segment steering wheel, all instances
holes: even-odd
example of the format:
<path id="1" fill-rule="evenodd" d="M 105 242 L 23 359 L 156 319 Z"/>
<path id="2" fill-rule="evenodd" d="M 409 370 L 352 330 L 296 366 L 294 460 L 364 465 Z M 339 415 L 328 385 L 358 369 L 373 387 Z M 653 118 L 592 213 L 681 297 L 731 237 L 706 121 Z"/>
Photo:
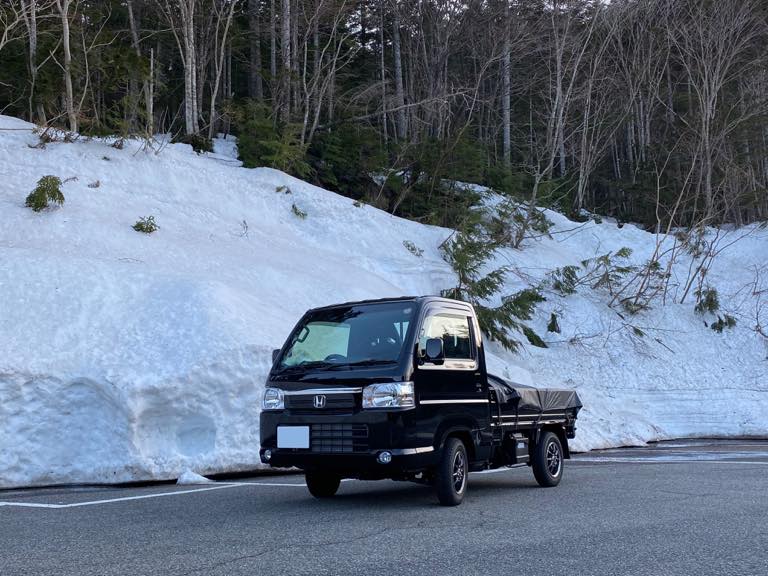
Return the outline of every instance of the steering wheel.
<path id="1" fill-rule="evenodd" d="M 329 362 L 343 362 L 347 360 L 346 356 L 344 356 L 340 354 L 331 354 L 327 356 L 326 356 L 324 360 L 324 361 Z"/>

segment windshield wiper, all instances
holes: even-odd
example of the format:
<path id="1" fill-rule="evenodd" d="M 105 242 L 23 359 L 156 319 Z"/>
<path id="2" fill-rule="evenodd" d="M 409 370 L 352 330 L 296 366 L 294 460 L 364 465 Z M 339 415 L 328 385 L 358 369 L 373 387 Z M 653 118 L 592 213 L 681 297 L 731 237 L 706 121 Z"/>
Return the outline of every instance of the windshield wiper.
<path id="1" fill-rule="evenodd" d="M 345 369 L 349 369 L 357 367 L 375 366 L 377 365 L 394 364 L 398 361 L 394 360 L 376 359 L 367 359 L 363 360 L 354 362 L 338 364 L 334 364 L 327 368 L 328 370 Z"/>
<path id="2" fill-rule="evenodd" d="M 277 370 L 277 374 L 299 372 L 314 369 L 326 369 L 334 365 L 325 361 L 307 361 L 294 365 L 286 366 Z"/>
<path id="3" fill-rule="evenodd" d="M 339 363 L 324 361 L 307 361 L 294 365 L 283 367 L 276 372 L 277 375 L 299 373 L 313 370 L 324 371 L 347 370 L 353 369 L 359 367 L 365 367 L 392 364 L 396 364 L 398 360 L 374 359 L 367 359 L 348 363 Z"/>

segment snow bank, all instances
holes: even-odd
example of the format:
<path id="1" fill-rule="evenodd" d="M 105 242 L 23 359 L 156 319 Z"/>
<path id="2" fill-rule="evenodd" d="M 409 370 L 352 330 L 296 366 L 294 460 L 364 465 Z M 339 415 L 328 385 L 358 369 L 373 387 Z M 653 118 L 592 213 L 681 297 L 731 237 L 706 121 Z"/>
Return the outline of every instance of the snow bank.
<path id="1" fill-rule="evenodd" d="M 582 451 L 626 445 L 641 445 L 649 441 L 696 436 L 768 436 L 768 340 L 755 332 L 757 299 L 755 294 L 756 271 L 762 271 L 759 287 L 768 294 L 768 229 L 752 226 L 728 232 L 717 241 L 723 250 L 708 273 L 706 283 L 718 289 L 722 312 L 736 317 L 738 325 L 719 334 L 709 327 L 717 316 L 695 314 L 693 293 L 684 304 L 655 305 L 652 309 L 633 316 L 608 306 L 609 298 L 604 291 L 580 288 L 576 294 L 564 297 L 549 292 L 532 325 L 548 341 L 549 349 L 531 347 L 510 361 L 532 374 L 536 385 L 571 387 L 577 389 L 584 404 L 573 449 Z M 546 216 L 555 223 L 553 238 L 533 243 L 523 251 L 508 251 L 501 260 L 532 279 L 543 279 L 547 271 L 627 247 L 632 249 L 631 263 L 641 265 L 648 261 L 654 250 L 657 237 L 629 224 L 620 228 L 614 223 L 574 223 L 551 211 Z M 679 300 L 689 273 L 690 258 L 683 258 L 671 269 L 670 298 Z M 558 315 L 561 334 L 547 333 L 547 323 L 552 312 Z M 768 296 L 763 297 L 762 323 L 768 321 Z M 673 238 L 663 238 L 665 249 L 672 245 Z"/>
<path id="2" fill-rule="evenodd" d="M 121 151 L 100 140 L 56 143 L 39 150 L 30 124 L 0 115 L 0 487 L 68 482 L 106 482 L 176 478 L 188 468 L 204 474 L 258 467 L 258 409 L 272 349 L 279 346 L 299 316 L 309 307 L 342 301 L 407 294 L 432 294 L 452 284 L 453 277 L 437 248 L 450 231 L 396 218 L 270 169 L 240 169 L 232 140 L 218 140 L 213 154 L 196 155 L 188 145 L 168 144 L 158 156 L 129 141 Z M 542 335 L 551 310 L 561 310 L 562 332 L 546 351 L 528 347 L 518 357 L 494 348 L 489 361 L 496 370 L 520 382 L 577 387 L 586 404 L 576 446 L 582 450 L 679 436 L 704 435 L 768 434 L 768 366 L 765 342 L 753 331 L 747 315 L 755 300 L 743 289 L 752 278 L 750 268 L 768 261 L 768 232 L 754 228 L 751 235 L 724 252 L 710 277 L 726 306 L 738 307 L 739 326 L 720 336 L 693 314 L 692 304 L 660 307 L 638 318 L 649 337 L 638 340 L 608 305 L 603 294 L 584 291 L 565 299 L 551 295 L 534 320 Z M 630 226 L 575 224 L 554 213 L 556 235 L 533 243 L 524 251 L 500 255 L 523 275 L 539 279 L 550 269 L 622 246 L 632 247 L 640 260 L 652 250 L 653 236 Z M 42 175 L 76 178 L 63 184 L 66 205 L 37 214 L 24 207 L 24 199 Z M 161 228 L 150 236 L 133 231 L 133 222 L 152 214 Z M 407 240 L 424 250 L 422 258 L 411 254 L 402 243 Z M 308 216 L 302 220 L 291 212 L 294 204 Z M 510 291 L 518 277 L 510 275 Z"/>
<path id="3" fill-rule="evenodd" d="M 177 480 L 177 485 L 188 485 L 211 484 L 215 484 L 216 482 L 196 473 L 188 468 L 180 474 Z"/>

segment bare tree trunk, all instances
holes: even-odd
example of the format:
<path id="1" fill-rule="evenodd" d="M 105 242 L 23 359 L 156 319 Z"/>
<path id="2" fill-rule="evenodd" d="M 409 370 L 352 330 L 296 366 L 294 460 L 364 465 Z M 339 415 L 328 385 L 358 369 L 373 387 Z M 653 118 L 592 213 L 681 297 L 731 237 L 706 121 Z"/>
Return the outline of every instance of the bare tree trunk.
<path id="1" fill-rule="evenodd" d="M 396 106 L 395 118 L 397 137 L 401 142 L 407 138 L 407 125 L 404 90 L 402 62 L 400 35 L 400 21 L 397 4 L 396 3 L 393 12 L 393 29 L 392 36 L 394 65 L 395 87 L 395 108 Z"/>
<path id="2" fill-rule="evenodd" d="M 565 107 L 563 89 L 563 77 L 564 75 L 563 62 L 565 46 L 565 38 L 559 36 L 557 31 L 555 31 L 555 104 L 553 112 L 555 116 L 555 133 L 554 135 L 557 154 L 558 176 L 563 177 L 566 173 L 566 166 L 564 136 L 564 111 Z M 573 71 L 574 77 L 577 72 Z M 555 10 L 558 10 L 557 5 Z"/>
<path id="3" fill-rule="evenodd" d="M 319 8 L 321 7 L 322 3 L 318 6 L 318 11 L 312 21 L 312 34 L 313 56 L 313 74 L 319 74 L 321 65 L 320 58 L 320 42 L 319 23 L 320 19 Z"/>
<path id="4" fill-rule="evenodd" d="M 249 73 L 249 97 L 262 101 L 264 96 L 263 90 L 262 69 L 261 34 L 260 5 L 260 0 L 249 0 L 248 9 L 250 38 L 249 46 L 250 50 Z"/>
<path id="5" fill-rule="evenodd" d="M 196 5 L 195 0 L 189 0 L 181 4 L 187 8 L 183 11 L 183 20 L 185 60 L 185 119 L 187 135 L 198 134 L 200 130 L 199 125 L 198 100 L 197 57 L 196 42 L 196 37 L 194 25 L 194 13 Z"/>
<path id="6" fill-rule="evenodd" d="M 299 9 L 300 5 L 305 0 L 293 0 L 291 16 L 291 76 L 290 81 L 292 100 L 292 110 L 299 111 L 301 107 L 302 96 L 300 84 L 298 80 L 299 74 L 299 57 L 300 53 L 299 44 Z M 303 42 L 306 48 L 307 37 L 303 37 Z"/>
<path id="7" fill-rule="evenodd" d="M 564 131 L 564 126 L 561 121 L 557 126 L 557 138 L 558 160 L 558 174 L 561 178 L 565 176 L 567 172 Z"/>
<path id="8" fill-rule="evenodd" d="M 147 131 L 147 136 L 151 139 L 154 135 L 154 99 L 155 77 L 155 52 L 154 48 L 150 48 L 150 70 L 149 79 L 147 83 L 146 101 Z"/>
<path id="9" fill-rule="evenodd" d="M 70 16 L 69 12 L 72 0 L 57 0 L 56 5 L 62 25 L 62 44 L 64 55 L 62 68 L 63 68 L 65 88 L 65 105 L 70 131 L 74 132 L 78 132 L 78 120 L 75 109 L 71 67 L 72 59 L 70 41 Z"/>
<path id="10" fill-rule="evenodd" d="M 134 132 L 137 126 L 138 107 L 140 102 L 138 71 L 131 70 L 129 79 L 128 90 L 129 101 L 125 119 L 130 132 Z M 139 44 L 138 25 L 137 20 L 141 17 L 134 10 L 133 0 L 126 0 L 126 6 L 128 14 L 129 28 L 131 40 L 131 46 L 136 54 L 137 58 L 141 59 L 141 52 Z"/>
<path id="11" fill-rule="evenodd" d="M 674 113 L 673 88 L 671 70 L 670 66 L 668 63 L 665 71 L 667 87 L 667 101 L 666 119 L 668 128 L 672 127 L 674 123 Z"/>
<path id="12" fill-rule="evenodd" d="M 333 122 L 336 102 L 336 69 L 332 67 L 330 74 L 328 92 L 328 106 L 327 111 L 328 123 Z M 336 43 L 334 38 L 332 46 L 334 53 L 336 52 Z"/>
<path id="13" fill-rule="evenodd" d="M 216 20 L 215 41 L 218 52 L 214 54 L 214 79 L 211 91 L 210 110 L 208 137 L 210 140 L 214 136 L 217 123 L 216 112 L 216 102 L 220 86 L 222 73 L 224 68 L 224 61 L 227 50 L 227 44 L 231 25 L 233 18 L 235 8 L 238 3 L 230 1 L 220 6 L 216 16 Z M 223 30 L 219 31 L 223 25 Z"/>
<path id="14" fill-rule="evenodd" d="M 276 82 L 277 74 L 277 25 L 278 19 L 275 4 L 275 0 L 270 0 L 270 17 L 271 21 L 270 30 L 270 72 L 272 84 L 272 97 L 275 101 L 275 90 L 274 83 Z"/>
<path id="15" fill-rule="evenodd" d="M 291 106 L 291 68 L 292 64 L 291 49 L 291 0 L 282 0 L 281 21 L 281 52 L 282 60 L 281 73 L 280 116 L 284 123 L 290 122 Z"/>
<path id="16" fill-rule="evenodd" d="M 46 115 L 42 102 L 37 95 L 36 88 L 39 69 L 37 61 L 38 45 L 38 34 L 37 17 L 40 7 L 37 0 L 21 0 L 22 9 L 22 13 L 27 31 L 28 47 L 28 67 L 30 75 L 30 91 L 28 103 L 29 118 L 30 122 L 46 123 Z"/>
<path id="17" fill-rule="evenodd" d="M 504 36 L 502 62 L 502 120 L 503 142 L 503 164 L 506 168 L 510 168 L 511 158 L 511 111 L 510 107 L 511 91 L 511 64 L 510 13 L 509 0 L 504 0 Z"/>
<path id="18" fill-rule="evenodd" d="M 150 85 L 153 83 L 154 65 L 154 60 L 150 64 L 150 79 L 146 78 L 142 80 L 142 90 L 145 102 L 146 124 L 146 131 L 149 136 L 153 135 L 154 131 L 153 104 L 153 86 Z M 139 25 L 133 7 L 133 0 L 127 0 L 127 5 L 132 44 L 137 57 L 142 58 L 138 29 Z"/>
<path id="19" fill-rule="evenodd" d="M 575 204 L 574 208 L 577 212 L 584 208 L 585 192 L 589 177 L 589 172 L 591 167 L 590 160 L 590 130 L 592 93 L 591 78 L 590 85 L 587 91 L 584 104 L 581 140 L 580 144 L 579 171 Z"/>
<path id="20" fill-rule="evenodd" d="M 184 70 L 184 103 L 185 135 L 194 135 L 200 133 L 198 100 L 197 55 L 197 39 L 195 27 L 195 12 L 198 0 L 156 0 L 159 8 L 168 23 L 175 38 Z"/>
<path id="21" fill-rule="evenodd" d="M 388 146 L 388 136 L 387 101 L 386 78 L 385 55 L 385 4 L 384 0 L 380 0 L 379 4 L 380 16 L 380 63 L 382 115 L 381 121 L 382 129 L 382 137 L 385 150 Z"/>

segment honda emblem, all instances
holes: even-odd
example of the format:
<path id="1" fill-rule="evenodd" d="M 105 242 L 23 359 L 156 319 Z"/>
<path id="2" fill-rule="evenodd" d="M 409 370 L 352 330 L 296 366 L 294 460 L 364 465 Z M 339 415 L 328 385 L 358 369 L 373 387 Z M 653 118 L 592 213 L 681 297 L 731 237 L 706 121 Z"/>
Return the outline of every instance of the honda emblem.
<path id="1" fill-rule="evenodd" d="M 315 395 L 314 397 L 313 404 L 315 408 L 321 409 L 325 407 L 326 405 L 326 396 L 324 395 Z"/>

